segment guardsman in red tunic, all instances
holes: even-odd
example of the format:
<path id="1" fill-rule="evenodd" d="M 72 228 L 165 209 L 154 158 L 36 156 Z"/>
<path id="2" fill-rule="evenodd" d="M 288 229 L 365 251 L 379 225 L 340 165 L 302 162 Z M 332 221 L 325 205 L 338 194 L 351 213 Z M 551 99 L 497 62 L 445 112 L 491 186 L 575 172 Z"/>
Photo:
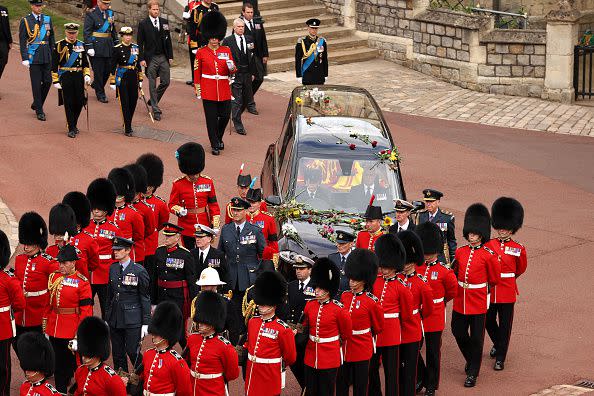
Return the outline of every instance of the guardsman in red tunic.
<path id="1" fill-rule="evenodd" d="M 14 263 L 15 273 L 25 298 L 26 305 L 23 311 L 15 312 L 17 339 L 22 334 L 29 331 L 36 331 L 42 334 L 42 319 L 49 302 L 48 281 L 50 274 L 58 269 L 58 263 L 50 256 L 42 251 L 47 247 L 48 231 L 43 218 L 35 212 L 28 212 L 23 215 L 19 222 L 19 241 L 23 246 L 24 253 L 17 256 Z M 16 350 L 18 354 L 18 345 L 15 341 Z"/>
<path id="2" fill-rule="evenodd" d="M 424 263 L 424 254 L 421 240 L 414 232 L 406 230 L 399 232 L 397 236 L 401 241 L 406 251 L 406 263 L 403 270 L 398 276 L 411 291 L 413 306 L 412 317 L 408 320 L 401 320 L 402 341 L 400 348 L 400 396 L 414 396 L 416 392 L 418 356 L 423 335 L 422 318 L 432 315 L 434 305 L 432 291 L 426 280 L 416 272 L 416 266 Z"/>
<path id="3" fill-rule="evenodd" d="M 238 356 L 231 342 L 219 334 L 224 330 L 227 316 L 227 303 L 224 297 L 213 291 L 203 291 L 198 296 L 195 302 L 195 311 L 193 320 L 197 328 L 197 332 L 190 334 L 187 340 L 187 359 L 190 369 L 192 379 L 192 396 L 225 396 L 229 394 L 227 384 L 239 377 Z"/>
<path id="4" fill-rule="evenodd" d="M 376 251 L 379 261 L 380 273 L 373 287 L 373 294 L 379 299 L 378 303 L 382 307 L 384 320 L 384 329 L 377 337 L 376 345 L 377 351 L 373 356 L 370 363 L 369 395 L 382 395 L 379 372 L 380 360 L 384 368 L 385 385 L 384 396 L 396 396 L 399 392 L 399 347 L 401 343 L 401 321 L 412 319 L 412 295 L 409 289 L 397 275 L 404 268 L 405 258 L 404 246 L 394 234 L 385 234 L 380 237 L 376 244 Z"/>
<path id="5" fill-rule="evenodd" d="M 126 396 L 126 387 L 120 376 L 109 366 L 104 362 L 109 358 L 110 352 L 110 342 L 109 329 L 106 323 L 98 317 L 91 316 L 84 319 L 80 324 L 77 331 L 76 341 L 76 350 L 80 356 L 82 364 L 76 369 L 75 376 L 75 384 L 69 391 L 70 393 L 74 392 L 74 396 Z"/>
<path id="6" fill-rule="evenodd" d="M 248 323 L 247 340 L 244 346 L 247 350 L 247 365 L 245 381 L 245 390 L 246 396 L 273 396 L 280 395 L 284 386 L 285 373 L 284 368 L 293 364 L 296 358 L 296 350 L 294 334 L 290 327 L 283 321 L 276 317 L 276 310 L 278 306 L 284 303 L 287 293 L 287 286 L 286 282 L 280 273 L 273 271 L 263 271 L 256 279 L 254 286 L 254 301 L 258 307 L 259 316 L 252 317 Z"/>
<path id="7" fill-rule="evenodd" d="M 433 313 L 423 316 L 422 320 L 426 347 L 426 365 L 420 353 L 417 369 L 417 384 L 426 388 L 425 395 L 433 396 L 439 385 L 441 340 L 443 331 L 445 327 L 445 304 L 456 296 L 458 287 L 455 273 L 442 262 L 438 262 L 438 254 L 442 252 L 443 246 L 442 233 L 439 227 L 431 222 L 426 222 L 416 226 L 414 231 L 422 241 L 424 254 L 424 262 L 417 266 L 417 273 L 428 281 L 433 293 Z"/>
<path id="8" fill-rule="evenodd" d="M 54 244 L 46 248 L 44 251 L 54 259 L 57 257 L 61 248 L 67 244 L 71 244 L 71 236 L 77 233 L 76 222 L 76 216 L 73 209 L 69 206 L 65 204 L 60 203 L 53 206 L 50 210 L 48 221 L 49 234 L 54 238 Z M 79 260 L 77 263 L 77 270 L 82 273 L 88 273 L 87 261 L 83 260 Z M 80 251 L 77 247 L 77 254 L 80 258 Z"/>
<path id="9" fill-rule="evenodd" d="M 498 237 L 491 240 L 485 245 L 497 253 L 501 260 L 501 278 L 496 286 L 491 290 L 491 298 L 486 320 L 486 328 L 489 336 L 493 343 L 490 356 L 496 360 L 494 369 L 498 371 L 503 370 L 511 334 L 515 302 L 518 291 L 516 281 L 527 269 L 527 256 L 525 247 L 511 238 L 523 225 L 524 211 L 520 202 L 512 198 L 502 197 L 493 202 L 492 209 L 493 228 L 498 232 Z"/>
<path id="10" fill-rule="evenodd" d="M 382 209 L 380 206 L 372 206 L 376 195 L 372 195 L 370 202 L 364 215 L 365 221 L 365 230 L 359 232 L 357 236 L 356 247 L 375 251 L 375 243 L 380 236 L 384 234 L 382 227 L 383 218 Z"/>
<path id="11" fill-rule="evenodd" d="M 76 249 L 71 245 L 64 245 L 58 254 L 57 260 L 60 264 L 59 270 L 50 275 L 48 283 L 50 298 L 43 320 L 45 334 L 48 335 L 56 356 L 56 360 L 60 363 L 56 368 L 55 377 L 56 388 L 63 393 L 67 392 L 68 386 L 76 368 L 76 360 L 69 344 L 71 340 L 75 338 L 78 326 L 84 318 L 93 314 L 93 302 L 90 284 L 87 278 L 75 270 L 75 263 L 78 258 Z"/>
<path id="12" fill-rule="evenodd" d="M 92 210 L 92 220 L 85 230 L 88 233 L 96 240 L 98 247 L 99 266 L 90 273 L 91 288 L 93 295 L 93 299 L 97 294 L 101 311 L 101 317 L 105 319 L 105 312 L 107 301 L 107 290 L 109 278 L 109 268 L 114 261 L 112 254 L 113 239 L 117 236 L 122 236 L 119 228 L 112 222 L 106 219 L 113 214 L 115 206 L 116 192 L 112 182 L 105 178 L 100 178 L 91 182 L 87 190 L 87 194 Z"/>
<path id="13" fill-rule="evenodd" d="M 457 274 L 458 286 L 457 294 L 454 299 L 451 328 L 457 343 L 466 361 L 465 371 L 467 376 L 464 385 L 466 387 L 474 387 L 480 370 L 484 340 L 485 319 L 489 303 L 489 288 L 494 286 L 500 281 L 501 267 L 499 256 L 492 250 L 483 244 L 490 239 L 491 221 L 488 209 L 483 205 L 478 203 L 472 205 L 466 210 L 464 222 L 463 234 L 469 244 L 456 249 L 453 271 Z"/>
<path id="14" fill-rule="evenodd" d="M 170 212 L 178 216 L 178 225 L 183 228 L 182 234 L 184 246 L 191 251 L 195 246 L 195 232 L 199 223 L 216 229 L 220 228 L 220 209 L 218 204 L 213 180 L 208 176 L 201 174 L 205 166 L 205 155 L 203 147 L 197 143 L 189 142 L 179 147 L 176 153 L 179 169 L 184 175 L 173 182 L 168 205 Z"/>
<path id="15" fill-rule="evenodd" d="M 114 185 L 116 193 L 115 211 L 107 218 L 119 228 L 123 238 L 134 240 L 134 245 L 130 256 L 132 260 L 138 263 L 144 256 L 144 246 L 142 242 L 144 239 L 144 224 L 142 216 L 131 204 L 134 198 L 135 194 L 133 177 L 129 171 L 123 168 L 114 168 L 109 173 L 108 178 Z"/>
<path id="16" fill-rule="evenodd" d="M 277 268 L 278 264 L 278 256 L 279 252 L 277 227 L 275 217 L 267 212 L 261 211 L 262 195 L 262 191 L 260 188 L 256 189 L 250 187 L 246 195 L 246 200 L 250 203 L 251 207 L 248 209 L 248 213 L 246 218 L 250 223 L 258 225 L 262 230 L 266 243 L 262 256 L 262 260 L 272 260 Z M 252 186 L 255 181 L 255 179 L 253 179 Z"/>
<path id="17" fill-rule="evenodd" d="M 54 352 L 50 343 L 41 333 L 35 332 L 28 332 L 18 338 L 18 356 L 21 368 L 24 372 L 26 380 L 21 386 L 19 392 L 19 396 L 38 396 L 61 395 L 55 387 L 47 381 L 54 374 L 55 360 Z"/>
<path id="18" fill-rule="evenodd" d="M 18 281 L 12 272 L 5 269 L 10 259 L 11 254 L 9 242 L 5 233 L 0 230 L 0 395 L 9 395 L 10 391 L 11 373 L 11 364 L 10 349 L 13 339 L 16 335 L 14 313 L 21 311 L 25 308 L 25 299 Z"/>
<path id="19" fill-rule="evenodd" d="M 244 169 L 244 164 L 242 163 L 237 179 L 237 192 L 236 196 L 246 199 L 247 194 L 249 187 L 252 182 L 252 178 L 250 174 L 243 175 L 242 173 Z M 228 202 L 226 206 L 225 215 L 225 225 L 233 221 L 231 213 L 231 202 Z M 267 205 L 265 201 L 260 201 L 260 211 L 267 212 Z"/>
<path id="20" fill-rule="evenodd" d="M 338 370 L 336 396 L 349 396 L 349 385 L 353 384 L 353 396 L 367 396 L 369 373 L 369 362 L 375 351 L 375 338 L 383 329 L 384 322 L 383 311 L 378 303 L 378 299 L 370 292 L 377 277 L 378 269 L 378 260 L 376 255 L 367 249 L 356 249 L 350 253 L 345 266 L 345 275 L 349 280 L 350 290 L 342 292 L 341 302 L 351 318 L 352 324 L 352 337 L 343 344 L 344 363 Z"/>
<path id="21" fill-rule="evenodd" d="M 334 394 L 337 372 L 343 361 L 341 345 L 348 342 L 352 335 L 352 324 L 350 315 L 340 302 L 332 299 L 338 291 L 340 279 L 340 269 L 327 258 L 319 258 L 313 266 L 311 274 L 311 285 L 315 292 L 315 299 L 307 302 L 304 311 L 303 327 L 309 332 L 309 339 L 306 346 L 304 359 L 305 367 L 305 381 L 306 395 L 310 396 Z"/>
<path id="22" fill-rule="evenodd" d="M 172 302 L 166 301 L 159 304 L 155 310 L 148 329 L 154 347 L 146 351 L 143 356 L 144 369 L 143 373 L 144 387 L 143 395 L 165 395 L 188 396 L 192 395 L 190 371 L 186 362 L 172 347 L 176 344 L 183 333 L 183 325 L 182 314 L 178 306 Z"/>

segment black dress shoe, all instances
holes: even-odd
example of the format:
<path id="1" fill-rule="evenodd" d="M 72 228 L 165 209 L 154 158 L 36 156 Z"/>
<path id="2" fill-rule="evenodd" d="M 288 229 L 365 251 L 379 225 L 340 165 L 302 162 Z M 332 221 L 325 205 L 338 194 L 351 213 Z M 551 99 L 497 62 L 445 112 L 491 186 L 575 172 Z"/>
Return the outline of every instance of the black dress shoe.
<path id="1" fill-rule="evenodd" d="M 154 120 L 156 121 L 160 121 L 161 119 L 161 114 L 159 113 L 155 113 L 153 116 Z"/>
<path id="2" fill-rule="evenodd" d="M 31 110 L 35 111 L 36 109 L 36 107 L 34 103 L 32 103 L 30 107 L 31 109 Z"/>
<path id="3" fill-rule="evenodd" d="M 36 115 L 38 120 L 42 121 L 46 121 L 46 115 L 43 113 L 37 113 L 37 115 Z"/>
<path id="4" fill-rule="evenodd" d="M 499 361 L 496 361 L 494 366 L 494 370 L 499 371 L 503 370 L 504 368 L 504 363 L 505 362 L 497 360 Z"/>
<path id="5" fill-rule="evenodd" d="M 130 131 L 125 131 L 125 136 L 130 137 L 132 137 L 133 133 L 133 130 L 128 130 Z"/>
<path id="6" fill-rule="evenodd" d="M 468 375 L 464 383 L 464 387 L 474 387 L 476 384 L 477 377 L 472 375 Z"/>
<path id="7" fill-rule="evenodd" d="M 76 136 L 76 132 L 74 130 L 70 130 L 67 134 L 68 137 L 71 138 L 75 138 Z"/>
<path id="8" fill-rule="evenodd" d="M 427 396 L 434 396 L 435 394 L 435 390 L 433 389 L 426 389 L 424 395 Z"/>
<path id="9" fill-rule="evenodd" d="M 469 363 L 466 363 L 465 366 L 464 370 L 467 375 L 468 375 L 469 365 L 470 367 Z"/>
<path id="10" fill-rule="evenodd" d="M 105 97 L 98 97 L 98 101 L 102 103 L 108 103 L 108 99 Z"/>
<path id="11" fill-rule="evenodd" d="M 76 126 L 74 129 L 75 134 L 78 135 L 80 131 L 79 130 Z"/>
<path id="12" fill-rule="evenodd" d="M 219 144 L 219 150 L 224 150 L 225 146 L 224 148 L 224 144 L 225 143 L 221 142 Z"/>
<path id="13" fill-rule="evenodd" d="M 216 156 L 220 155 L 220 153 L 219 149 L 212 148 L 211 152 L 213 156 L 214 155 Z"/>
<path id="14" fill-rule="evenodd" d="M 191 85 L 189 86 L 193 85 L 193 81 L 191 80 L 187 80 L 186 83 L 186 85 Z"/>
<path id="15" fill-rule="evenodd" d="M 495 358 L 496 354 L 496 348 L 493 346 L 490 351 L 489 354 L 490 358 Z"/>
<path id="16" fill-rule="evenodd" d="M 419 394 L 420 394 L 423 388 L 424 387 L 422 382 L 417 382 L 415 389 L 416 393 Z"/>
<path id="17" fill-rule="evenodd" d="M 255 108 L 253 109 L 248 109 L 248 112 L 251 114 L 255 115 L 259 115 L 259 113 Z"/>
<path id="18" fill-rule="evenodd" d="M 235 131 L 237 132 L 237 133 L 241 135 L 245 135 L 247 134 L 245 130 L 246 129 L 240 129 Z"/>

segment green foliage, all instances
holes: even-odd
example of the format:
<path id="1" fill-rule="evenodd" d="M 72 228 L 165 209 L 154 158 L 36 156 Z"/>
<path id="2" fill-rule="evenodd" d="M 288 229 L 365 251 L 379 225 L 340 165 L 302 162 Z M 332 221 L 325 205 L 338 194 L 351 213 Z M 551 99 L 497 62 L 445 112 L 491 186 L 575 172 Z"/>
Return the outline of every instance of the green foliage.
<path id="1" fill-rule="evenodd" d="M 65 23 L 74 22 L 81 25 L 78 36 L 78 38 L 82 40 L 82 29 L 83 21 L 79 18 L 74 18 L 71 16 L 67 16 L 55 10 L 52 10 L 51 7 L 46 6 L 43 11 L 43 13 L 49 15 L 52 19 L 56 41 L 61 40 L 64 36 L 64 30 L 63 26 Z M 2 0 L 2 4 L 8 9 L 10 19 L 13 26 L 13 32 L 18 29 L 18 25 L 21 19 L 31 12 L 31 8 L 27 0 Z"/>

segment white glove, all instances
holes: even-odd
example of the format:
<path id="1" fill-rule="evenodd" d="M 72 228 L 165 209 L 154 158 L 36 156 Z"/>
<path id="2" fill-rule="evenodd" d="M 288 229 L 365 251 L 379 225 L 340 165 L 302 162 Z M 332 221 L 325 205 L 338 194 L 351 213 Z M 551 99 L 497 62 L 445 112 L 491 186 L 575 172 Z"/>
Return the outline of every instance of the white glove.
<path id="1" fill-rule="evenodd" d="M 191 15 L 190 12 L 186 11 L 182 13 L 182 18 L 187 20 L 188 19 L 189 19 Z"/>
<path id="2" fill-rule="evenodd" d="M 22 60 L 22 65 L 28 68 L 30 67 L 30 63 L 29 60 L 24 60 L 23 62 Z"/>
<path id="3" fill-rule="evenodd" d="M 95 52 L 93 48 L 92 48 L 88 50 L 87 53 L 90 57 L 93 57 L 95 54 Z"/>
<path id="4" fill-rule="evenodd" d="M 69 346 L 68 344 L 69 349 L 73 352 L 77 352 L 78 348 L 77 338 L 76 340 L 76 338 L 69 341 Z"/>
<path id="5" fill-rule="evenodd" d="M 187 208 L 182 208 L 179 212 L 180 217 L 182 217 L 186 216 L 188 212 L 187 213 Z"/>
<path id="6" fill-rule="evenodd" d="M 91 83 L 91 77 L 89 75 L 85 75 L 84 78 L 84 80 L 85 84 L 90 85 Z"/>
<path id="7" fill-rule="evenodd" d="M 139 88 L 142 89 L 142 81 L 139 81 L 138 85 L 139 83 Z"/>
<path id="8" fill-rule="evenodd" d="M 115 92 L 116 88 L 116 85 L 114 84 L 112 85 L 110 85 L 110 89 L 114 90 Z"/>
<path id="9" fill-rule="evenodd" d="M 197 49 L 195 49 L 191 51 L 193 52 L 191 53 L 196 54 L 197 53 Z"/>
<path id="10" fill-rule="evenodd" d="M 148 325 L 142 325 L 141 330 L 141 339 L 144 339 L 145 336 L 148 335 Z"/>
<path id="11" fill-rule="evenodd" d="M 55 83 L 54 82 L 53 87 L 59 90 L 63 88 L 62 87 L 60 83 Z"/>
<path id="12" fill-rule="evenodd" d="M 297 80 L 299 84 L 302 84 L 302 77 L 298 77 Z"/>
<path id="13" fill-rule="evenodd" d="M 44 333 L 45 338 L 48 340 L 49 340 L 49 335 L 46 333 Z"/>

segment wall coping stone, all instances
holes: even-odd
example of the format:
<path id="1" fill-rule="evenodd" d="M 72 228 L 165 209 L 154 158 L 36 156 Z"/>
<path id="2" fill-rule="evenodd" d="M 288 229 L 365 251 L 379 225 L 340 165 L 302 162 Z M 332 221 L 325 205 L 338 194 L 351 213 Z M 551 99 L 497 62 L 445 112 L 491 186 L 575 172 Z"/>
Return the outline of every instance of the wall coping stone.
<path id="1" fill-rule="evenodd" d="M 490 17 L 469 14 L 462 12 L 445 9 L 432 9 L 418 15 L 415 19 L 422 22 L 433 23 L 475 30 L 479 30 L 490 23 Z"/>
<path id="2" fill-rule="evenodd" d="M 504 43 L 525 44 L 546 45 L 546 30 L 534 30 L 512 29 L 495 29 L 483 35 L 480 39 L 480 43 Z"/>

